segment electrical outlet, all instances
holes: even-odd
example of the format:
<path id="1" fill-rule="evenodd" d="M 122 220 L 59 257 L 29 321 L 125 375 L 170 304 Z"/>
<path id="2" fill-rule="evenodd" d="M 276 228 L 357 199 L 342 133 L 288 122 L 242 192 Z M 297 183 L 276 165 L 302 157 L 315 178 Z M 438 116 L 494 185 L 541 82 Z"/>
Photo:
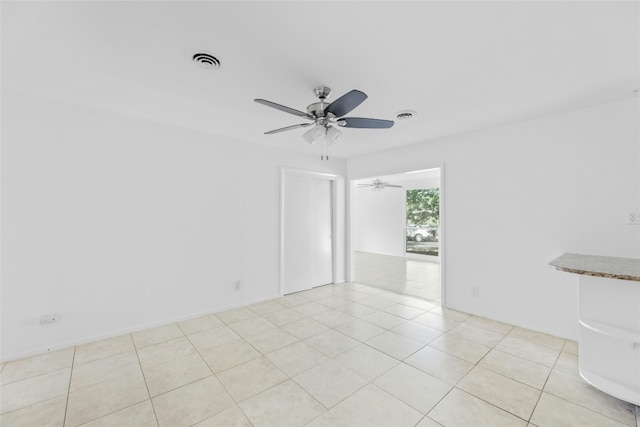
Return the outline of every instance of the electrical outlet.
<path id="1" fill-rule="evenodd" d="M 479 287 L 475 286 L 473 287 L 472 288 L 472 294 L 474 297 L 478 297 L 479 295 Z"/>
<path id="2" fill-rule="evenodd" d="M 640 225 L 640 212 L 627 212 L 626 224 L 629 225 Z"/>
<path id="3" fill-rule="evenodd" d="M 40 318 L 40 325 L 44 325 L 54 323 L 56 322 L 58 317 L 57 314 L 47 314 L 49 315 L 45 315 Z"/>
<path id="4" fill-rule="evenodd" d="M 234 282 L 235 290 L 240 290 L 241 288 L 241 280 L 240 282 L 239 280 Z"/>

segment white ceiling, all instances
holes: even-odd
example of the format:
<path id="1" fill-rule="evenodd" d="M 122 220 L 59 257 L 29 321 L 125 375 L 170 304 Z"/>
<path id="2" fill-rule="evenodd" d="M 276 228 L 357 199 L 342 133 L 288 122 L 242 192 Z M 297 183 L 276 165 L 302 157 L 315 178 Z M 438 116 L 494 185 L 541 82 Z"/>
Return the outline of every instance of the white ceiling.
<path id="1" fill-rule="evenodd" d="M 417 116 L 385 130 L 343 129 L 343 138 L 332 149 L 332 156 L 348 158 L 450 135 L 629 97 L 640 87 L 639 2 L 578 1 L 560 2 L 396 2 L 202 2 L 2 2 L 2 90 L 20 91 L 256 143 L 317 155 L 302 139 L 303 128 L 275 135 L 263 135 L 264 131 L 303 122 L 297 117 L 254 103 L 253 98 L 263 98 L 301 110 L 315 100 L 312 89 L 321 84 L 333 88 L 331 100 L 356 87 L 370 97 L 349 116 L 393 119 L 399 110 L 417 110 Z M 223 62 L 219 71 L 201 69 L 191 61 L 192 54 L 202 51 L 212 53 Z"/>

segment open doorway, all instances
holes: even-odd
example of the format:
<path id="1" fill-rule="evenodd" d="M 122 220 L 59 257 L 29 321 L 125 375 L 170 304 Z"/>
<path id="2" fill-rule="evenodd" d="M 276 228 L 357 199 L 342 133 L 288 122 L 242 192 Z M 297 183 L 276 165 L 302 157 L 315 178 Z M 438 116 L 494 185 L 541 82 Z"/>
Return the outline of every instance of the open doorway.
<path id="1" fill-rule="evenodd" d="M 442 303 L 442 275 L 441 266 L 442 252 L 441 201 L 442 197 L 441 167 L 405 173 L 356 179 L 351 181 L 352 271 L 351 277 L 353 281 L 408 295 L 415 296 L 438 303 Z"/>

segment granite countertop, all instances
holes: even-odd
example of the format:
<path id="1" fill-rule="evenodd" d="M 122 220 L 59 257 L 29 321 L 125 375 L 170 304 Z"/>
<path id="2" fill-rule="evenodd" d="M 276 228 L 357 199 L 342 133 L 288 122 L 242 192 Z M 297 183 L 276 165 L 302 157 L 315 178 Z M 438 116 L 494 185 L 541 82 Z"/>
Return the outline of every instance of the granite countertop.
<path id="1" fill-rule="evenodd" d="M 611 257 L 566 253 L 549 263 L 550 266 L 558 270 L 570 273 L 623 280 L 640 281 L 640 259 L 631 258 Z"/>

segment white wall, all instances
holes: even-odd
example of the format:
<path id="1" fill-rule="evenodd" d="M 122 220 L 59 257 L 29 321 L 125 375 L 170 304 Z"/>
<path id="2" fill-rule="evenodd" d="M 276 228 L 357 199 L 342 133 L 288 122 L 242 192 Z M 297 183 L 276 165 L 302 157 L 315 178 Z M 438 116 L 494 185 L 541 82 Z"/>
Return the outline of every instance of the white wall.
<path id="1" fill-rule="evenodd" d="M 345 175 L 345 161 L 321 162 L 311 150 L 308 157 L 227 140 L 104 112 L 14 94 L 2 93 L 2 361 L 126 332 L 278 296 L 279 290 L 279 214 L 280 166 L 286 166 Z M 339 231 L 338 276 L 344 281 L 344 188 L 339 188 Z M 60 316 L 55 324 L 39 326 L 40 316 L 53 312 Z M 242 280 L 242 291 L 234 290 L 233 281 Z"/>
<path id="2" fill-rule="evenodd" d="M 429 173 L 430 176 L 428 177 L 417 179 L 410 179 L 411 175 L 406 175 L 406 178 L 397 178 L 393 180 L 393 183 L 403 186 L 404 190 L 421 189 L 439 188 L 440 184 L 440 179 L 439 174 L 434 175 L 433 173 Z"/>
<path id="3" fill-rule="evenodd" d="M 397 256 L 405 256 L 405 231 L 404 188 L 386 188 L 378 191 L 368 187 L 354 187 L 351 191 L 353 195 L 353 215 L 354 219 L 352 223 L 354 235 L 353 242 L 354 250 Z"/>
<path id="4" fill-rule="evenodd" d="M 471 133 L 350 160 L 347 164 L 350 179 L 422 169 L 441 162 L 445 164 L 444 173 L 445 239 L 446 301 L 449 307 L 577 340 L 578 277 L 550 269 L 548 262 L 565 252 L 640 258 L 640 227 L 625 225 L 625 211 L 640 211 L 640 143 L 638 98 L 634 98 L 554 116 Z M 480 287 L 479 297 L 472 297 L 472 286 Z"/>

